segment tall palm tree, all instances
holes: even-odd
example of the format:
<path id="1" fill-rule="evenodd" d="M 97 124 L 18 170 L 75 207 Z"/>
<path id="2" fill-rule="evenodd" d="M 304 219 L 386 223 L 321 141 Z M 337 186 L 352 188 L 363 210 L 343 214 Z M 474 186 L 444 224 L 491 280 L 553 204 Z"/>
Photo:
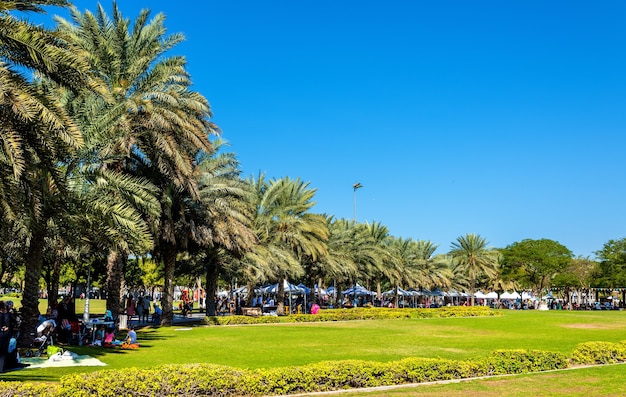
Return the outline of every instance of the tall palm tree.
<path id="1" fill-rule="evenodd" d="M 326 261 L 330 277 L 339 282 L 338 288 L 348 287 L 350 282 L 353 287 L 360 279 L 365 281 L 381 277 L 381 274 L 386 274 L 392 267 L 388 266 L 389 257 L 384 241 L 385 230 L 381 233 L 383 241 L 378 241 L 376 235 L 379 230 L 378 224 L 373 227 L 367 224 L 356 223 L 352 220 L 336 219 L 330 225 L 330 236 L 328 244 L 329 254 Z M 356 294 L 352 297 L 356 300 Z"/>
<path id="2" fill-rule="evenodd" d="M 358 273 L 358 269 L 354 259 L 354 228 L 351 227 L 352 222 L 345 219 L 335 219 L 330 216 L 326 216 L 329 233 L 328 243 L 327 241 L 328 254 L 322 258 L 319 271 L 323 271 L 322 276 L 328 283 L 337 283 L 341 284 L 345 281 L 354 279 L 354 276 Z"/>
<path id="3" fill-rule="evenodd" d="M 36 84 L 35 74 L 41 79 L 48 79 L 61 86 L 77 91 L 87 88 L 97 91 L 97 83 L 91 77 L 82 53 L 74 49 L 58 34 L 16 16 L 14 12 L 28 12 L 43 13 L 46 5 L 67 6 L 69 2 L 58 0 L 0 1 L 0 206 L 4 211 L 5 221 L 13 221 L 23 224 L 26 244 L 25 251 L 26 274 L 22 305 L 23 326 L 25 330 L 33 329 L 37 321 L 39 284 L 43 262 L 43 254 L 49 210 L 55 212 L 56 203 L 48 193 L 55 191 L 58 198 L 65 193 L 64 184 L 56 167 L 77 148 L 82 145 L 82 135 L 52 93 Z"/>
<path id="4" fill-rule="evenodd" d="M 64 0 L 36 0 L 34 1 L 0 1 L 0 121 L 0 141 L 0 157 L 3 167 L 9 167 L 15 177 L 25 172 L 28 161 L 25 153 L 29 150 L 33 151 L 31 155 L 50 166 L 58 158 L 60 148 L 79 146 L 82 140 L 80 133 L 59 104 L 49 93 L 38 90 L 33 86 L 33 77 L 24 71 L 36 72 L 40 76 L 50 79 L 63 86 L 78 90 L 88 87 L 96 89 L 95 83 L 88 74 L 88 67 L 81 54 L 70 47 L 60 36 L 15 15 L 15 12 L 27 12 L 44 13 L 43 5 L 68 6 L 68 2 Z"/>
<path id="5" fill-rule="evenodd" d="M 438 246 L 427 240 L 420 240 L 416 242 L 415 247 L 418 263 L 417 281 L 418 285 L 424 286 L 430 289 L 437 287 L 448 288 L 452 287 L 453 274 L 450 268 L 450 262 L 445 255 L 434 255 Z"/>
<path id="6" fill-rule="evenodd" d="M 278 295 L 277 314 L 284 314 L 284 279 L 297 277 L 303 274 L 303 261 L 318 261 L 327 254 L 328 229 L 325 216 L 308 212 L 315 204 L 313 198 L 316 190 L 309 188 L 309 184 L 298 179 L 294 180 L 287 177 L 268 181 L 261 175 L 256 179 L 249 178 L 250 190 L 255 192 L 256 210 L 254 221 L 254 229 L 260 242 L 244 261 L 252 267 L 247 272 L 254 272 L 265 279 L 278 281 Z"/>
<path id="7" fill-rule="evenodd" d="M 477 234 L 470 233 L 463 236 L 458 237 L 456 242 L 451 243 L 451 251 L 449 252 L 456 264 L 464 273 L 468 274 L 470 281 L 471 305 L 474 306 L 474 299 L 476 280 L 480 274 L 484 274 L 490 277 L 496 273 L 498 266 L 498 252 L 488 247 L 488 243 L 486 239 Z"/>
<path id="8" fill-rule="evenodd" d="M 200 94 L 191 90 L 191 80 L 186 68 L 185 58 L 180 56 L 167 56 L 168 52 L 184 39 L 181 34 L 165 35 L 164 14 L 158 14 L 150 21 L 150 10 L 142 10 L 132 26 L 113 2 L 112 19 L 100 5 L 96 14 L 89 12 L 81 13 L 75 8 L 71 9 L 72 22 L 58 18 L 59 30 L 75 45 L 88 53 L 90 66 L 107 85 L 112 102 L 96 101 L 92 103 L 93 110 L 101 116 L 92 120 L 93 129 L 106 131 L 109 138 L 99 149 L 99 156 L 106 158 L 116 157 L 116 161 L 103 163 L 101 167 L 145 178 L 159 189 L 160 216 L 147 218 L 155 238 L 154 256 L 161 259 L 165 265 L 164 312 L 163 318 L 166 323 L 173 319 L 172 305 L 173 280 L 177 254 L 186 237 L 180 235 L 178 225 L 186 222 L 180 201 L 189 195 L 197 199 L 198 191 L 194 177 L 197 155 L 203 151 L 209 153 L 213 150 L 208 136 L 218 132 L 217 127 L 209 121 L 211 113 L 208 101 Z M 120 271 L 128 252 L 122 244 L 110 246 L 109 263 L 109 297 L 106 307 L 117 312 L 120 306 Z"/>
<path id="9" fill-rule="evenodd" d="M 396 268 L 394 258 L 392 253 L 389 249 L 391 238 L 388 227 L 379 222 L 374 222 L 370 223 L 366 223 L 366 227 L 369 233 L 373 247 L 378 251 L 377 259 L 373 267 L 368 269 L 367 288 L 368 290 L 370 288 L 369 284 L 370 280 L 375 281 L 377 285 L 377 294 L 379 298 L 382 294 L 381 285 L 381 280 L 385 278 L 390 278 L 394 276 L 397 269 Z"/>
<path id="10" fill-rule="evenodd" d="M 240 179 L 239 165 L 233 153 L 219 153 L 218 151 L 225 143 L 220 140 L 214 140 L 216 151 L 211 157 L 207 154 L 199 157 L 197 171 L 199 194 L 199 200 L 187 199 L 188 207 L 194 227 L 189 228 L 191 242 L 189 250 L 195 249 L 195 258 L 200 264 L 206 275 L 206 290 L 208 298 L 212 298 L 217 292 L 217 284 L 219 276 L 225 269 L 227 262 L 241 258 L 257 244 L 257 238 L 252 227 L 252 217 L 253 209 L 248 184 Z M 206 310 L 208 315 L 215 315 L 215 307 L 213 299 L 208 299 Z"/>

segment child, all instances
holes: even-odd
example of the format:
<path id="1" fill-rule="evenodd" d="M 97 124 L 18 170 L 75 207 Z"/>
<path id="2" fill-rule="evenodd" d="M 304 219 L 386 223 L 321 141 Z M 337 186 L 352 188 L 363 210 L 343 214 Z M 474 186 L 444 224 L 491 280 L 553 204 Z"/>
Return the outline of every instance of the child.
<path id="1" fill-rule="evenodd" d="M 137 336 L 135 331 L 133 327 L 131 326 L 128 331 L 127 337 L 125 341 L 125 343 L 132 344 L 136 344 L 137 342 Z"/>
<path id="2" fill-rule="evenodd" d="M 105 332 L 103 344 L 105 346 L 114 346 L 115 336 L 114 328 L 108 328 L 106 332 Z"/>
<path id="3" fill-rule="evenodd" d="M 94 346 L 102 346 L 105 335 L 105 330 L 103 325 L 99 325 L 95 333 L 95 337 L 93 343 Z"/>

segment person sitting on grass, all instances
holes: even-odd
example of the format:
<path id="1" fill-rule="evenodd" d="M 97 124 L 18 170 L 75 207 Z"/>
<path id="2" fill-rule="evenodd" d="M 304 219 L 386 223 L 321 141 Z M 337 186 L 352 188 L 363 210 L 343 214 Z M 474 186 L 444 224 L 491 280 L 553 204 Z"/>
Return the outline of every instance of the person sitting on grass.
<path id="1" fill-rule="evenodd" d="M 132 326 L 128 328 L 128 331 L 127 336 L 124 342 L 128 344 L 136 344 L 137 342 L 137 337 L 136 332 Z"/>
<path id="2" fill-rule="evenodd" d="M 104 347 L 105 346 L 113 346 L 115 343 L 115 335 L 114 328 L 110 327 L 106 330 L 103 342 Z"/>
<path id="3" fill-rule="evenodd" d="M 104 325 L 99 325 L 95 332 L 93 344 L 95 346 L 102 346 L 104 338 L 105 338 L 105 330 Z"/>
<path id="4" fill-rule="evenodd" d="M 153 324 L 160 325 L 161 322 L 162 310 L 158 304 L 158 303 L 155 302 L 153 306 L 154 306 L 154 311 L 152 317 Z"/>

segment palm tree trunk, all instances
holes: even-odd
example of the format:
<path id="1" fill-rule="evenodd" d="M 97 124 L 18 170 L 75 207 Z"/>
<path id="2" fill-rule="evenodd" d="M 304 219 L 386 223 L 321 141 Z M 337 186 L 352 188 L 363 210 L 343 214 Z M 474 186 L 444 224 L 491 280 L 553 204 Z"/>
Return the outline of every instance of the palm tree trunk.
<path id="1" fill-rule="evenodd" d="M 61 253 L 59 249 L 53 263 L 52 271 L 48 288 L 48 301 L 50 306 L 53 302 L 57 302 L 58 298 L 58 293 L 60 281 L 61 257 Z"/>
<path id="2" fill-rule="evenodd" d="M 214 297 L 217 296 L 218 280 L 219 274 L 218 267 L 216 263 L 210 260 L 206 267 L 206 297 L 207 295 L 206 303 L 206 316 L 216 316 L 216 310 L 217 310 Z"/>
<path id="3" fill-rule="evenodd" d="M 277 308 L 277 315 L 285 315 L 285 311 L 284 302 L 285 298 L 284 279 L 280 277 L 278 285 L 277 300 L 276 304 Z"/>
<path id="4" fill-rule="evenodd" d="M 397 308 L 399 307 L 399 294 L 398 287 L 397 283 L 395 287 L 394 302 L 394 307 Z"/>
<path id="5" fill-rule="evenodd" d="M 22 307 L 21 311 L 22 317 L 22 322 L 20 332 L 20 340 L 19 342 L 21 346 L 27 346 L 32 340 L 31 333 L 35 332 L 37 325 L 39 313 L 38 307 L 39 305 L 39 282 L 41 275 L 43 264 L 43 252 L 45 241 L 46 230 L 44 228 L 35 230 L 32 236 L 25 260 L 26 265 L 25 278 L 22 301 Z"/>
<path id="6" fill-rule="evenodd" d="M 173 308 L 174 280 L 177 250 L 175 244 L 167 241 L 162 241 L 162 249 L 164 264 L 164 275 L 163 308 L 162 325 L 172 325 L 174 317 Z"/>
<path id="7" fill-rule="evenodd" d="M 256 296 L 255 289 L 255 285 L 250 281 L 248 281 L 246 285 L 247 293 L 247 294 L 245 302 L 245 306 L 250 307 L 254 306 L 253 305 L 253 300 Z"/>
<path id="8" fill-rule="evenodd" d="M 106 308 L 109 310 L 115 315 L 119 314 L 123 312 L 122 301 L 122 290 L 123 268 L 123 264 L 126 262 L 127 254 L 124 253 L 117 250 L 110 250 L 107 260 L 107 297 Z"/>
<path id="9" fill-rule="evenodd" d="M 475 304 L 475 298 L 474 296 L 476 291 L 475 288 L 475 273 L 472 268 L 471 270 L 470 268 L 470 284 L 471 302 L 471 306 L 474 306 Z"/>
<path id="10" fill-rule="evenodd" d="M 307 297 L 307 301 L 308 305 L 305 304 L 302 309 L 302 313 L 308 313 L 308 306 L 317 301 L 321 305 L 321 297 L 316 291 L 315 287 L 316 283 L 315 279 L 315 275 L 312 274 L 308 279 L 308 283 L 307 288 L 310 285 L 311 290 Z M 317 283 L 318 289 L 321 289 L 321 278 L 319 278 Z"/>

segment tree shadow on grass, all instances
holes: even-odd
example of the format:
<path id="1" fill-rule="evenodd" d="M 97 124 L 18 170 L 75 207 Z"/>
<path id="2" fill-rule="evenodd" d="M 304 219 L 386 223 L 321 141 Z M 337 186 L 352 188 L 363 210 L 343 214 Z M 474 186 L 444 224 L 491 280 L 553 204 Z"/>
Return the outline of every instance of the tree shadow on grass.
<path id="1" fill-rule="evenodd" d="M 150 326 L 136 329 L 139 343 L 139 348 L 135 349 L 125 349 L 118 346 L 114 347 L 90 346 L 64 345 L 58 345 L 65 350 L 68 350 L 78 355 L 87 355 L 98 359 L 104 362 L 107 356 L 111 356 L 122 357 L 126 355 L 131 355 L 137 351 L 154 348 L 156 342 L 170 338 L 170 336 L 165 335 L 156 328 Z M 39 368 L 32 368 L 26 367 L 23 369 L 11 371 L 0 374 L 0 381 L 39 382 L 58 382 L 61 377 L 67 374 L 76 373 L 87 373 L 109 369 L 113 369 L 108 366 L 71 366 L 69 367 Z M 118 340 L 122 340 L 126 337 L 127 333 L 123 331 L 118 333 Z"/>

